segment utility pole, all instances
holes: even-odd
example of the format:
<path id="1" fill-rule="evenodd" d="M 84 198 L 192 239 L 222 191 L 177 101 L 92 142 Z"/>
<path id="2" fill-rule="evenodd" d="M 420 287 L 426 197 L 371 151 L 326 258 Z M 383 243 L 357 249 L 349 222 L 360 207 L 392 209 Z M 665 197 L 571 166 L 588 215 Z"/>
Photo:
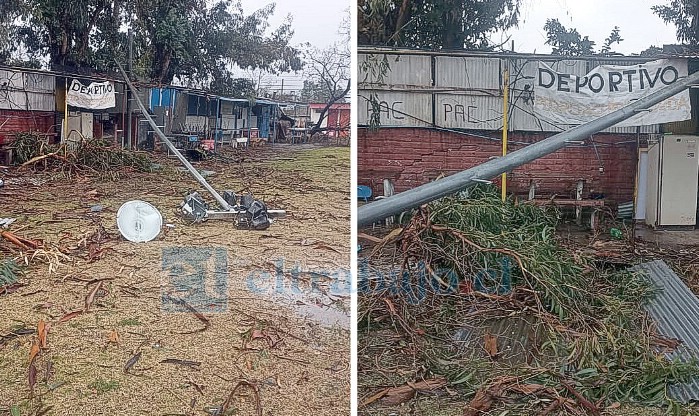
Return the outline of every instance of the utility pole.
<path id="1" fill-rule="evenodd" d="M 126 143 L 128 148 L 133 149 L 132 136 L 132 95 L 131 90 L 127 88 L 127 125 L 124 129 L 126 133 Z M 128 76 L 133 79 L 133 33 L 130 27 L 128 30 Z"/>

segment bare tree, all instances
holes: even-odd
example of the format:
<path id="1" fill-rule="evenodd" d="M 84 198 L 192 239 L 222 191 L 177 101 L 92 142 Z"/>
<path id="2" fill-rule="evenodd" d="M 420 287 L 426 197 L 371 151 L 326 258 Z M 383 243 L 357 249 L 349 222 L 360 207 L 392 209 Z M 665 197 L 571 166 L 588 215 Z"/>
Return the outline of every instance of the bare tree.
<path id="1" fill-rule="evenodd" d="M 309 132 L 311 136 L 324 130 L 321 126 L 333 104 L 340 102 L 347 96 L 351 88 L 350 69 L 351 62 L 350 39 L 350 24 L 349 9 L 347 9 L 344 19 L 338 31 L 342 35 L 343 39 L 324 49 L 319 49 L 308 45 L 304 54 L 305 62 L 305 73 L 308 78 L 322 88 L 327 99 L 324 107 L 321 111 L 319 119 Z"/>

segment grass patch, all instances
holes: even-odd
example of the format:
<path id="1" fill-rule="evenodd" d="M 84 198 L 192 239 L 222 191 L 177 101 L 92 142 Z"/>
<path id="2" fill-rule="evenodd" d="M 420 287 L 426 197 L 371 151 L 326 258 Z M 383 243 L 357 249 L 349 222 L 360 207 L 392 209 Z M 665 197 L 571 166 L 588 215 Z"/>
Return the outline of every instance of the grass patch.
<path id="1" fill-rule="evenodd" d="M 349 169 L 350 155 L 350 147 L 321 147 L 296 153 L 293 158 L 273 159 L 264 163 L 275 168 L 283 170 L 301 170 L 311 174 L 316 168 L 324 168 L 318 171 L 325 173 L 332 172 L 332 168 L 336 168 Z"/>
<path id="2" fill-rule="evenodd" d="M 118 381 L 114 380 L 105 380 L 100 378 L 93 382 L 88 385 L 89 388 L 96 391 L 98 394 L 102 394 L 118 389 L 119 385 Z"/>
<path id="3" fill-rule="evenodd" d="M 132 318 L 126 318 L 119 321 L 118 326 L 123 326 L 121 327 L 128 326 L 141 326 L 142 324 L 139 320 L 138 318 Z"/>

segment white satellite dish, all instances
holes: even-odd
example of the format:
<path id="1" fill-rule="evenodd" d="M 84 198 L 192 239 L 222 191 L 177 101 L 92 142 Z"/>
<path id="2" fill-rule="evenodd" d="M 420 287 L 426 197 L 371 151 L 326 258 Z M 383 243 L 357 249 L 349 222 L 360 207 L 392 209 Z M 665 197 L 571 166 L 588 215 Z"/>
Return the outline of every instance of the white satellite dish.
<path id="1" fill-rule="evenodd" d="M 162 225 L 162 217 L 159 211 L 152 205 L 146 202 L 138 200 L 133 200 L 125 203 L 120 207 L 117 213 L 117 226 L 122 235 L 128 240 L 134 242 L 145 242 L 153 240 L 160 233 Z"/>

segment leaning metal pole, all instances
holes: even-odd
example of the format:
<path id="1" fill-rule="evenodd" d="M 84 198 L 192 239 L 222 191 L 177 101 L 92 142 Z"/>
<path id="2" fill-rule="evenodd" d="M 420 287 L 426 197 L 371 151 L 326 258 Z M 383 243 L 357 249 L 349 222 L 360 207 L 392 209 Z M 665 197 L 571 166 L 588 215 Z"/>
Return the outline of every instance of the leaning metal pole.
<path id="1" fill-rule="evenodd" d="M 388 217 L 420 206 L 432 201 L 457 192 L 476 182 L 486 180 L 547 155 L 567 146 L 569 142 L 579 140 L 612 126 L 671 97 L 699 81 L 699 72 L 696 72 L 658 91 L 604 116 L 520 149 L 505 156 L 457 173 L 444 178 L 359 207 L 357 213 L 359 226 L 366 226 Z"/>
<path id="2" fill-rule="evenodd" d="M 166 145 L 177 157 L 201 185 L 205 187 L 215 198 L 223 210 L 227 211 L 231 209 L 230 205 L 221 196 L 187 160 L 164 134 L 157 125 L 145 108 L 139 96 L 137 91 L 131 82 L 121 65 L 115 60 L 117 65 L 140 109 L 147 120 L 159 137 Z"/>

